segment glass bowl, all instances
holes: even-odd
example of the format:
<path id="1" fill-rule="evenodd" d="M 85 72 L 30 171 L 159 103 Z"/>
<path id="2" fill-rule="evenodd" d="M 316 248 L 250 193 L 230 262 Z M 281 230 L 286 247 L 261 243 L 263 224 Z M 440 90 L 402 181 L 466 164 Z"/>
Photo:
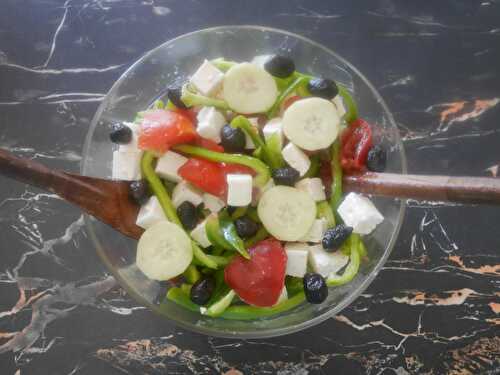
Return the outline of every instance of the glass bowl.
<path id="1" fill-rule="evenodd" d="M 173 84 L 181 84 L 193 73 L 203 60 L 221 57 L 237 61 L 249 61 L 256 55 L 281 53 L 292 57 L 298 70 L 312 75 L 332 78 L 344 85 L 350 90 L 359 106 L 360 115 L 375 126 L 374 132 L 377 139 L 385 144 L 388 150 L 387 172 L 406 173 L 406 164 L 402 144 L 393 118 L 382 98 L 367 79 L 352 65 L 329 49 L 311 40 L 289 32 L 260 26 L 222 26 L 192 32 L 173 39 L 149 52 L 127 70 L 113 86 L 95 114 L 85 142 L 82 174 L 110 179 L 113 146 L 108 139 L 109 123 L 134 120 L 136 112 L 146 109 L 157 99 L 163 96 L 167 87 Z M 86 227 L 99 255 L 119 282 L 135 300 L 174 323 L 189 330 L 213 336 L 240 338 L 257 338 L 277 336 L 299 331 L 319 323 L 337 314 L 359 296 L 373 280 L 388 257 L 395 244 L 404 213 L 404 202 L 392 199 L 374 198 L 374 202 L 386 220 L 369 236 L 365 238 L 369 256 L 369 260 L 362 263 L 359 273 L 352 282 L 341 287 L 331 288 L 327 300 L 318 305 L 305 304 L 277 316 L 249 322 L 218 319 L 199 315 L 163 299 L 168 285 L 147 279 L 135 266 L 136 241 L 127 238 L 89 216 L 86 217 Z"/>

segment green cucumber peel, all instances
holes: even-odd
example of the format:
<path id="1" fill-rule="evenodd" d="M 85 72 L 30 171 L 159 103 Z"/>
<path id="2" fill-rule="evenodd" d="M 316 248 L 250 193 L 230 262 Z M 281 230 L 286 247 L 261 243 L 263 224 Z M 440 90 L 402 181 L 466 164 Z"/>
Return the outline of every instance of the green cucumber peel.
<path id="1" fill-rule="evenodd" d="M 176 145 L 174 150 L 190 155 L 195 156 L 212 161 L 217 162 L 231 163 L 244 165 L 253 169 L 257 174 L 253 179 L 254 186 L 263 188 L 270 178 L 270 170 L 268 166 L 258 159 L 246 155 L 222 153 L 190 145 Z"/>

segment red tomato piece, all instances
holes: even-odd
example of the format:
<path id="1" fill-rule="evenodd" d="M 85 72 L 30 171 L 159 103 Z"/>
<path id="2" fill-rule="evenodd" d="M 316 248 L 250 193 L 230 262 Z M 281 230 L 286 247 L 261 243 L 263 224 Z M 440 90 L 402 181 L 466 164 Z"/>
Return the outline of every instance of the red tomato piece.
<path id="1" fill-rule="evenodd" d="M 342 150 L 341 151 L 341 166 L 346 173 L 352 173 L 364 171 L 368 153 L 373 143 L 371 126 L 365 121 L 361 119 L 357 119 L 351 123 L 347 129 L 343 133 L 341 137 Z"/>
<path id="2" fill-rule="evenodd" d="M 178 173 L 182 178 L 191 183 L 200 189 L 206 192 L 222 198 L 225 196 L 227 188 L 225 176 L 221 167 L 220 164 L 202 159 L 191 158 L 179 168 Z"/>
<path id="3" fill-rule="evenodd" d="M 275 239 L 265 239 L 249 249 L 250 259 L 248 260 L 238 255 L 227 265 L 224 271 L 225 282 L 233 289 L 242 300 L 252 305 L 265 307 L 274 305 L 278 300 L 284 286 L 287 255 L 280 242 Z"/>
<path id="4" fill-rule="evenodd" d="M 186 109 L 175 108 L 174 111 L 181 114 L 186 116 L 194 123 L 198 122 L 197 121 L 197 113 L 192 108 Z"/>
<path id="5" fill-rule="evenodd" d="M 145 112 L 142 120 L 138 143 L 140 149 L 150 150 L 162 153 L 166 152 L 171 147 L 177 144 L 188 143 L 194 140 L 197 136 L 196 130 L 190 118 L 183 114 L 176 111 L 159 109 L 157 110 L 150 110 Z"/>
<path id="6" fill-rule="evenodd" d="M 220 145 L 211 140 L 198 136 L 195 140 L 194 143 L 195 145 L 212 151 L 224 153 L 224 148 Z"/>

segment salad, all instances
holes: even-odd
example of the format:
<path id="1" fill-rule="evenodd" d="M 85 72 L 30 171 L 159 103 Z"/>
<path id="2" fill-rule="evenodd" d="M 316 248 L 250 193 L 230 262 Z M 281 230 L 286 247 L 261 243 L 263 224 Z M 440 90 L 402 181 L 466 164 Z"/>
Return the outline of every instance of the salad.
<path id="1" fill-rule="evenodd" d="M 228 319 L 250 320 L 281 313 L 304 303 L 320 304 L 327 299 L 329 288 L 349 283 L 356 275 L 363 260 L 369 257 L 362 236 L 370 234 L 384 218 L 367 197 L 352 192 L 344 196 L 342 190 L 342 174 L 368 170 L 380 172 L 385 168 L 386 154 L 383 146 L 374 144 L 371 125 L 359 117 L 356 105 L 346 88 L 332 80 L 298 72 L 292 59 L 279 55 L 256 56 L 251 62 L 234 62 L 221 58 L 204 62 L 182 87 L 169 87 L 164 100 L 158 100 L 148 109 L 138 113 L 134 121 L 112 125 L 110 140 L 117 145 L 113 153 L 113 179 L 130 180 L 130 196 L 141 206 L 136 223 L 145 230 L 138 242 L 136 265 L 150 279 L 171 282 L 165 298 L 200 314 Z"/>

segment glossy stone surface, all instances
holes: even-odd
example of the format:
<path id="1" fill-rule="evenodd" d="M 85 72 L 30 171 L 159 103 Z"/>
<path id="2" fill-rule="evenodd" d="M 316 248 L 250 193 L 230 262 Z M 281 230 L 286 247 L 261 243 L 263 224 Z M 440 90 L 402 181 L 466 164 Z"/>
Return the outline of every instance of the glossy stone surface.
<path id="1" fill-rule="evenodd" d="M 266 373 L 295 374 L 476 374 L 495 373 L 500 366 L 500 241 L 498 235 L 500 212 L 496 207 L 478 207 L 410 201 L 400 236 L 392 256 L 369 289 L 339 316 L 304 332 L 268 340 L 231 340 L 210 338 L 182 331 L 136 304 L 120 289 L 99 260 L 84 230 L 80 212 L 54 196 L 0 177 L 0 253 L 3 259 L 0 274 L 0 362 L 1 374 L 221 374 L 232 375 Z M 403 135 L 410 173 L 496 176 L 499 168 L 500 62 L 500 3 L 496 0 L 474 1 L 405 2 L 393 0 L 334 1 L 280 0 L 276 1 L 56 0 L 3 0 L 0 13 L 0 147 L 57 168 L 78 172 L 84 138 L 95 110 L 114 81 L 145 52 L 175 36 L 201 28 L 224 24 L 260 24 L 290 30 L 329 46 L 358 67 L 378 89 L 393 112 Z"/>

